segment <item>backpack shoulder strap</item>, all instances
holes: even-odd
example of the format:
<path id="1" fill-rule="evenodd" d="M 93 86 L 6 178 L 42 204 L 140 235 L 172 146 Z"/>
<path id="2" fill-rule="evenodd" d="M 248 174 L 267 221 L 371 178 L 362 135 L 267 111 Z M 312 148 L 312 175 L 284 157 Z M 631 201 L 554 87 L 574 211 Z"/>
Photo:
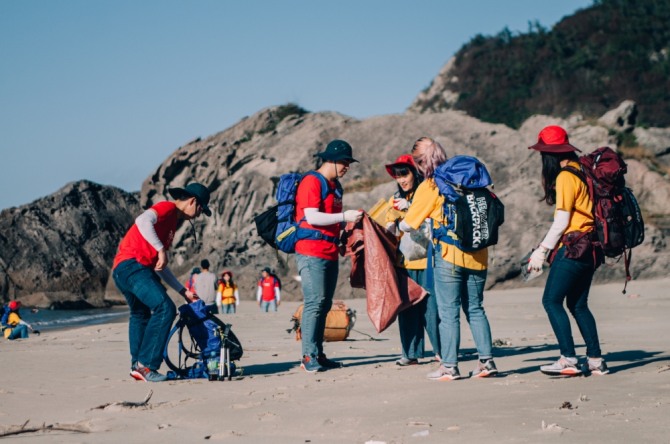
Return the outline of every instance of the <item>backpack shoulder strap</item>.
<path id="1" fill-rule="evenodd" d="M 585 174 L 580 164 L 580 169 L 574 167 L 570 165 L 566 165 L 566 166 L 561 168 L 561 171 L 567 171 L 573 174 L 583 181 L 585 183 L 587 183 Z"/>
<path id="2" fill-rule="evenodd" d="M 335 191 L 331 190 L 327 180 L 324 176 L 315 170 L 311 170 L 304 175 L 310 175 L 318 178 L 320 182 L 321 188 L 321 200 L 325 200 L 328 195 L 332 193 L 340 197 L 342 196 L 342 187 L 339 181 L 335 179 L 336 187 Z"/>

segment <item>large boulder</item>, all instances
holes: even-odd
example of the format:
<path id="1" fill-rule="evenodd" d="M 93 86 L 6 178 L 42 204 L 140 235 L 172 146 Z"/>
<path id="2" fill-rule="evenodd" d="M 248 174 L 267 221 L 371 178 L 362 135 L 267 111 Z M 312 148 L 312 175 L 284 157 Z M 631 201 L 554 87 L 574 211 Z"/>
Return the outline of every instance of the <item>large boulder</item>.
<path id="1" fill-rule="evenodd" d="M 577 118 L 563 120 L 545 116 L 533 116 L 517 131 L 504 125 L 485 123 L 457 111 L 383 116 L 359 120 L 335 113 L 309 113 L 292 106 L 265 109 L 220 133 L 188 143 L 169 156 L 144 183 L 141 192 L 141 203 L 143 207 L 168 198 L 167 187 L 183 186 L 193 180 L 207 184 L 212 194 L 212 218 L 202 217 L 191 226 L 185 223 L 177 232 L 172 249 L 171 268 L 185 280 L 189 270 L 207 257 L 217 273 L 230 268 L 235 274 L 243 298 L 253 298 L 259 270 L 266 265 L 274 268 L 282 279 L 286 298 L 300 298 L 300 290 L 293 258 L 269 248 L 256 234 L 252 217 L 272 204 L 275 185 L 280 175 L 290 171 L 306 171 L 313 167 L 315 153 L 322 151 L 330 139 L 343 138 L 352 144 L 355 156 L 359 161 L 343 179 L 345 208 L 370 208 L 381 198 L 388 198 L 395 188 L 383 165 L 409 150 L 415 140 L 424 135 L 433 137 L 445 147 L 449 155 L 464 154 L 477 156 L 486 163 L 495 181 L 495 189 L 506 206 L 506 221 L 501 231 L 499 244 L 492 249 L 487 287 L 520 285 L 518 260 L 540 241 L 551 223 L 553 209 L 540 202 L 540 156 L 526 148 L 536 141 L 539 130 L 547 124 L 562 124 L 571 135 L 571 142 L 588 152 L 600 146 L 616 143 L 605 128 Z M 669 268 L 663 223 L 654 223 L 670 218 L 670 208 L 658 198 L 670 192 L 669 181 L 641 163 L 631 161 L 629 181 L 645 210 L 653 215 L 645 244 L 636 249 L 632 272 L 635 277 L 663 276 Z M 345 298 L 355 294 L 347 283 L 350 264 L 342 258 L 337 297 Z M 596 281 L 619 279 L 624 275 L 623 265 L 619 264 L 596 274 Z"/>
<path id="2" fill-rule="evenodd" d="M 6 209 L 0 212 L 0 296 L 2 300 L 21 299 L 26 305 L 61 308 L 101 307 L 109 304 L 104 298 L 113 258 L 119 241 L 127 229 L 133 222 L 134 215 L 139 211 L 139 203 L 136 195 L 117 188 L 105 186 L 87 181 L 81 181 L 68 184 L 53 194 L 23 206 Z"/>

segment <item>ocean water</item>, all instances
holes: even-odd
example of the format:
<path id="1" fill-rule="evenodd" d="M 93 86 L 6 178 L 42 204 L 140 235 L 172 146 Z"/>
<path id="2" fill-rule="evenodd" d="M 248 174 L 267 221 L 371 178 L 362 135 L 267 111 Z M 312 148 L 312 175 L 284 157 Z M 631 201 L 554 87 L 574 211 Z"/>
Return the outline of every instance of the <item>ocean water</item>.
<path id="1" fill-rule="evenodd" d="M 129 311 L 127 307 L 115 307 L 113 308 L 77 310 L 58 310 L 40 309 L 36 312 L 32 312 L 30 309 L 22 308 L 20 312 L 22 319 L 31 324 L 34 329 L 44 331 L 71 328 L 115 322 L 122 322 L 128 319 Z"/>

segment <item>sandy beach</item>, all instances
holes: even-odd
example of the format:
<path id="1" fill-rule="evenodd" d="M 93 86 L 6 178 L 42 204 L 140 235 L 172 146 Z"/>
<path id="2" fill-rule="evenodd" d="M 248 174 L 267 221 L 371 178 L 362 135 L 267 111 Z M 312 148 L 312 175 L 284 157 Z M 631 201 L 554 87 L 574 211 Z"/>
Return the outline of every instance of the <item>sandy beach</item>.
<path id="1" fill-rule="evenodd" d="M 424 376 L 438 365 L 426 358 L 419 366 L 401 368 L 394 364 L 400 352 L 397 324 L 377 335 L 366 315 L 364 298 L 346 302 L 358 312 L 357 325 L 347 341 L 325 344 L 328 357 L 344 362 L 345 368 L 309 375 L 298 369 L 300 348 L 293 334 L 286 331 L 298 302 L 283 302 L 278 313 L 260 314 L 254 302 L 242 301 L 238 314 L 225 317 L 244 346 L 245 354 L 239 364 L 244 375 L 232 381 L 212 382 L 205 380 L 177 381 L 153 384 L 136 382 L 128 376 L 129 360 L 126 322 L 49 332 L 20 341 L 0 341 L 0 370 L 3 380 L 0 390 L 0 431 L 29 422 L 26 427 L 55 424 L 79 427 L 88 433 L 53 431 L 9 436 L 8 442 L 97 442 L 106 443 L 223 441 L 227 442 L 320 443 L 425 443 L 490 441 L 503 442 L 669 442 L 670 392 L 670 299 L 668 295 L 670 279 L 630 282 L 627 295 L 621 293 L 623 282 L 592 287 L 590 303 L 597 320 L 604 355 L 612 371 L 611 375 L 554 379 L 538 372 L 538 366 L 556 359 L 559 351 L 540 301 L 541 287 L 486 292 L 485 305 L 497 347 L 494 352 L 500 375 L 494 378 L 445 382 L 428 381 Z M 460 371 L 465 375 L 475 366 L 474 343 L 463 317 Z M 144 407 L 125 407 L 122 402 L 142 402 L 152 390 L 152 397 Z M 572 322 L 579 353 L 584 353 L 583 342 Z"/>

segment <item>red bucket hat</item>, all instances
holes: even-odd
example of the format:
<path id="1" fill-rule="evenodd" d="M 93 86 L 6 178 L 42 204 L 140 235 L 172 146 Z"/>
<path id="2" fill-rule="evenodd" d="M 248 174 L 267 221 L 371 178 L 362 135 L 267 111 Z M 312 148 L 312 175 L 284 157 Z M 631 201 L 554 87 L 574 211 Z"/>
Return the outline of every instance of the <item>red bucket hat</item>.
<path id="1" fill-rule="evenodd" d="M 567 132 L 562 127 L 554 125 L 550 125 L 541 130 L 538 136 L 538 142 L 527 149 L 533 149 L 542 152 L 552 153 L 581 152 L 580 150 L 569 143 Z"/>
<path id="2" fill-rule="evenodd" d="M 15 311 L 21 307 L 21 302 L 19 301 L 14 300 L 9 302 L 8 306 L 11 311 Z"/>
<path id="3" fill-rule="evenodd" d="M 393 172 L 393 168 L 404 166 L 409 167 L 416 173 L 416 166 L 412 156 L 408 154 L 405 154 L 400 156 L 396 159 L 394 163 L 389 164 L 385 165 L 386 170 L 388 174 L 394 177 Z"/>

